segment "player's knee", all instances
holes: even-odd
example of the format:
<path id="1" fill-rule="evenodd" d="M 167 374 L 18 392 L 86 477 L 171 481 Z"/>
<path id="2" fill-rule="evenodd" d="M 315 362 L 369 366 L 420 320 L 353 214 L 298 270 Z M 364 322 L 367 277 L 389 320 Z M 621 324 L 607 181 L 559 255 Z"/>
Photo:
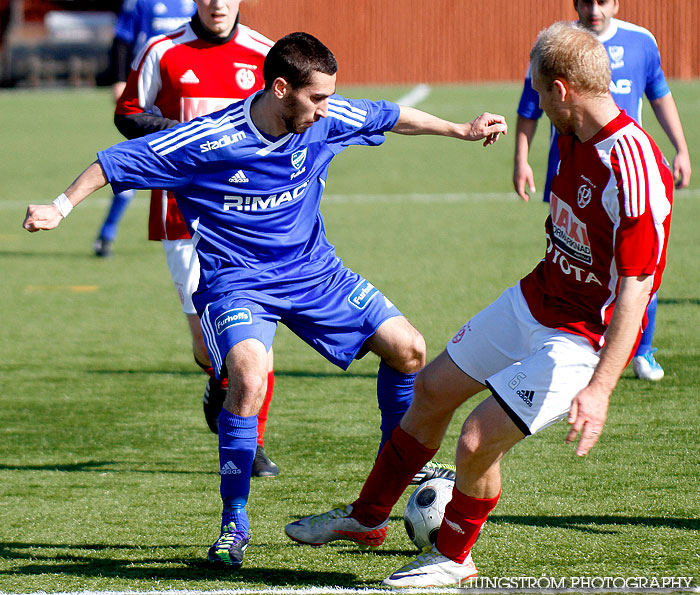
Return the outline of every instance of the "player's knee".
<path id="1" fill-rule="evenodd" d="M 406 331 L 400 351 L 398 365 L 394 367 L 401 372 L 406 374 L 417 373 L 424 367 L 426 358 L 426 345 L 423 337 L 415 328 L 411 328 Z"/>
<path id="2" fill-rule="evenodd" d="M 435 415 L 440 416 L 451 413 L 453 409 L 452 405 L 444 399 L 444 393 L 436 388 L 435 383 L 431 381 L 430 374 L 423 369 L 417 375 L 414 384 L 414 390 L 413 407 L 422 410 L 421 416 L 429 415 L 431 416 Z"/>
<path id="3" fill-rule="evenodd" d="M 259 411 L 262 405 L 266 389 L 267 377 L 267 373 L 261 374 L 256 371 L 242 372 L 229 374 L 229 388 L 224 405 L 227 410 L 242 416 L 247 416 L 256 415 Z"/>

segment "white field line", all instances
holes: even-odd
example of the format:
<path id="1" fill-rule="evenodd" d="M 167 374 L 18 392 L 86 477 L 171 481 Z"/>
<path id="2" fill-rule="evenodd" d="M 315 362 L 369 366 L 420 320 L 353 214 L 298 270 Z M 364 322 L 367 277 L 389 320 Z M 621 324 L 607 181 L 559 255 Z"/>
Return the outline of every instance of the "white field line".
<path id="1" fill-rule="evenodd" d="M 419 84 L 406 94 L 398 98 L 394 103 L 410 107 L 414 107 L 426 99 L 431 94 L 431 89 L 429 85 L 425 84 Z"/>
<path id="2" fill-rule="evenodd" d="M 387 595 L 396 592 L 389 589 L 375 589 L 369 588 L 359 589 L 332 587 L 298 588 L 300 589 L 271 587 L 265 589 L 196 590 L 98 591 L 46 592 L 42 591 L 19 593 L 0 592 L 0 595 L 94 595 L 326 595 Z M 495 595 L 499 593 L 511 593 L 555 595 L 564 594 L 588 594 L 645 593 L 700 593 L 700 587 L 667 589 L 662 588 L 652 589 L 638 589 L 634 588 L 626 589 L 572 589 L 568 588 L 560 589 L 484 589 L 458 588 L 407 588 L 401 589 L 401 593 L 414 594 L 437 594 L 444 593 L 464 595 Z"/>
<path id="3" fill-rule="evenodd" d="M 451 202 L 511 201 L 520 203 L 520 200 L 514 192 L 481 192 L 429 193 L 400 193 L 352 194 L 338 194 L 330 193 L 324 194 L 323 202 L 384 202 L 391 203 L 408 201 L 430 203 Z M 0 210 L 25 210 L 28 204 L 42 204 L 43 198 L 25 201 L 13 200 L 0 201 Z M 96 208 L 105 209 L 111 202 L 111 197 L 96 197 L 89 198 L 79 205 L 76 209 Z M 700 199 L 700 189 L 678 191 L 674 197 L 674 201 Z M 132 203 L 129 208 L 146 208 L 150 205 L 147 199 L 141 200 L 137 198 Z M 531 199 L 531 202 L 541 202 L 539 195 Z M 51 202 L 46 198 L 46 203 Z"/>

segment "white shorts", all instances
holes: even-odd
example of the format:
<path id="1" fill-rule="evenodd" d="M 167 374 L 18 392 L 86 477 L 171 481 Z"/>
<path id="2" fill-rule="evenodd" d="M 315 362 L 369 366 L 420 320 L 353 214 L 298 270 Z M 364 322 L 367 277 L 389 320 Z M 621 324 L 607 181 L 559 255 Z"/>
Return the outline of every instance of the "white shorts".
<path id="1" fill-rule="evenodd" d="M 459 368 L 474 379 L 489 387 L 497 400 L 524 434 L 533 434 L 566 417 L 576 394 L 587 385 L 599 360 L 599 356 L 586 338 L 577 335 L 543 326 L 533 318 L 518 284 L 505 291 L 496 301 L 469 320 L 447 345 L 447 353 Z"/>
<path id="2" fill-rule="evenodd" d="M 192 294 L 197 289 L 199 282 L 200 270 L 198 258 L 192 239 L 182 239 L 180 240 L 162 240 L 168 266 L 174 284 L 176 288 L 185 314 L 193 314 L 197 313 L 192 301 Z"/>

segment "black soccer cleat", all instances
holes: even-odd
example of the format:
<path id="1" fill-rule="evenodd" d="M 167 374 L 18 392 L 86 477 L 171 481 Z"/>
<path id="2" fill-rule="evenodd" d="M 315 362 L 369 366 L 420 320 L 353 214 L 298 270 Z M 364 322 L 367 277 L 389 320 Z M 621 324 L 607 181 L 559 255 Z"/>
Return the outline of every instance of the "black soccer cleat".
<path id="1" fill-rule="evenodd" d="M 440 478 L 454 481 L 456 476 L 456 466 L 452 464 L 440 463 L 429 461 L 413 478 L 410 485 L 419 485 L 431 479 Z"/>
<path id="2" fill-rule="evenodd" d="M 110 258 L 113 254 L 113 242 L 100 237 L 94 242 L 93 247 L 94 252 L 96 257 L 103 258 Z"/>
<path id="3" fill-rule="evenodd" d="M 279 467 L 272 461 L 269 458 L 266 454 L 262 446 L 258 445 L 257 446 L 255 457 L 253 463 L 251 475 L 254 477 L 276 477 L 279 473 Z"/>
<path id="4" fill-rule="evenodd" d="M 218 434 L 219 428 L 219 417 L 226 395 L 226 390 L 218 380 L 210 378 L 205 387 L 202 400 L 205 419 L 208 426 L 213 433 Z"/>

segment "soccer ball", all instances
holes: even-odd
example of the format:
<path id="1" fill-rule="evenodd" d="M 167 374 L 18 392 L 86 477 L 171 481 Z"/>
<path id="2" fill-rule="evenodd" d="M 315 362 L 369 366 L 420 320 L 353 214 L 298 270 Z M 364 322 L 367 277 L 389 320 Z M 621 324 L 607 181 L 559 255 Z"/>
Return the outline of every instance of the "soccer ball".
<path id="1" fill-rule="evenodd" d="M 455 482 L 444 478 L 435 478 L 420 484 L 408 499 L 404 512 L 404 525 L 409 538 L 419 549 L 433 546 L 437 538 L 437 534 L 443 518 L 446 505 L 450 500 Z"/>

